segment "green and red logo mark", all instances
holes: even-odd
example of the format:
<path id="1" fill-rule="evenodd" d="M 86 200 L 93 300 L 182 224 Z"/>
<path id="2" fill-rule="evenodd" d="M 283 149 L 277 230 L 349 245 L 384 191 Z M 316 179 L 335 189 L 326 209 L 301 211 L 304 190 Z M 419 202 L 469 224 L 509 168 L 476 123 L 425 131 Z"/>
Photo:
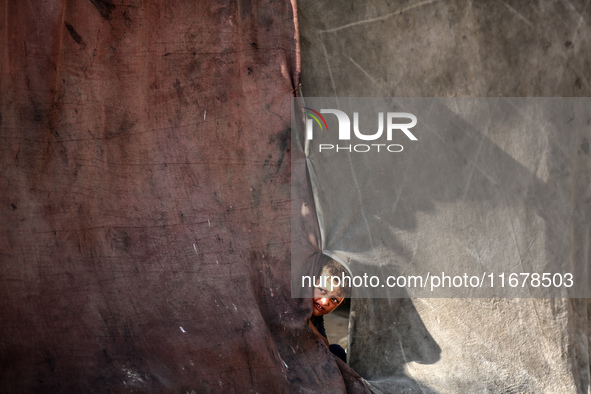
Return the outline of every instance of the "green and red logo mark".
<path id="1" fill-rule="evenodd" d="M 306 112 L 305 113 L 314 119 L 319 126 L 320 126 L 321 130 L 325 130 L 324 129 L 319 119 L 320 118 L 324 124 L 324 125 L 328 131 L 328 127 L 326 122 L 324 118 L 320 113 L 313 109 L 306 107 L 302 107 L 305 109 L 314 113 Z"/>

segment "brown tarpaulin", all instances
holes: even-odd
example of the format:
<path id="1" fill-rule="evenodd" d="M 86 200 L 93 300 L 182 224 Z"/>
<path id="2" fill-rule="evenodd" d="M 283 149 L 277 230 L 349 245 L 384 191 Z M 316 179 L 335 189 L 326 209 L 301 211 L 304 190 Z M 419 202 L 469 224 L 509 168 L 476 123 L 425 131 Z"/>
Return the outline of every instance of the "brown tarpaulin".
<path id="1" fill-rule="evenodd" d="M 87 0 L 63 1 L 1 1 L 1 69 L 0 156 L 2 160 L 0 246 L 0 392 L 160 391 L 215 392 L 332 392 L 366 390 L 355 373 L 335 360 L 303 322 L 311 307 L 306 301 L 290 299 L 290 198 L 289 105 L 298 84 L 299 66 L 294 5 L 286 1 L 193 1 L 163 2 Z"/>

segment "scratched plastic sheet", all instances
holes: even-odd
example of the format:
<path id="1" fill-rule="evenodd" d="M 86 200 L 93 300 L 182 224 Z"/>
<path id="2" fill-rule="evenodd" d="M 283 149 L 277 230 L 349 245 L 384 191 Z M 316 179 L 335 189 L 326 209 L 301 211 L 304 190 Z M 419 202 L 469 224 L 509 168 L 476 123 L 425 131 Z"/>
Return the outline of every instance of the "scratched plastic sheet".
<path id="1" fill-rule="evenodd" d="M 585 150 L 591 137 L 590 99 L 586 98 L 337 98 L 303 97 L 293 99 L 293 150 L 301 150 L 314 195 L 315 218 L 319 224 L 319 248 L 350 269 L 351 278 L 334 278 L 336 284 L 347 281 L 356 298 L 454 297 L 591 298 L 591 273 L 586 255 L 589 212 L 584 200 L 591 175 Z M 302 269 L 293 268 L 292 294 L 304 298 L 315 280 Z M 292 239 L 294 264 L 298 264 L 299 249 L 309 237 Z M 293 207 L 295 225 L 300 217 L 310 216 L 305 204 Z M 556 167 L 545 168 L 544 163 L 556 163 Z M 514 148 L 527 145 L 527 150 Z"/>
<path id="2" fill-rule="evenodd" d="M 476 97 L 591 97 L 591 24 L 591 8 L 586 0 L 533 2 L 483 1 L 359 0 L 346 7 L 331 0 L 299 0 L 298 7 L 302 50 L 302 88 L 305 106 L 318 111 L 337 106 L 315 107 L 310 97 L 430 97 L 451 98 Z M 398 141 L 409 154 L 415 143 L 431 145 L 429 157 L 402 156 L 402 161 L 415 162 L 419 168 L 395 167 L 385 171 L 391 179 L 404 180 L 396 185 L 401 195 L 393 215 L 395 222 L 381 225 L 385 232 L 371 234 L 375 246 L 396 236 L 396 263 L 448 261 L 485 262 L 496 253 L 527 264 L 552 260 L 589 262 L 591 137 L 555 127 L 505 129 L 504 133 L 489 133 L 495 125 L 474 124 L 470 131 L 462 121 L 457 129 L 416 132 L 417 142 L 403 137 Z M 591 303 L 589 299 L 549 298 L 471 298 L 353 298 L 351 304 L 348 351 L 350 365 L 372 384 L 376 393 L 411 393 L 590 392 Z M 376 115 L 359 110 L 365 135 L 377 132 Z M 553 123 L 580 122 L 589 116 L 588 110 L 577 117 L 550 118 Z M 465 187 L 451 193 L 446 184 L 463 178 Z M 323 242 L 327 251 L 334 250 L 334 234 L 327 233 Z M 354 237 L 369 243 L 365 223 Z M 329 127 L 337 127 L 335 114 L 323 114 Z M 363 201 L 366 214 L 376 209 L 370 201 Z M 323 136 L 314 120 L 314 140 Z M 489 185 L 481 190 L 497 191 L 491 194 L 479 193 L 477 188 Z M 351 244 L 342 248 L 367 251 Z M 411 193 L 431 188 L 432 194 Z M 419 127 L 425 116 L 416 112 Z M 386 108 L 386 112 L 415 112 Z M 479 237 L 483 228 L 491 237 Z M 500 194 L 507 194 L 507 201 L 497 199 Z M 507 251 L 493 246 L 502 244 L 508 246 Z M 373 179 L 358 178 L 362 185 Z M 314 166 L 314 171 L 322 172 L 322 166 Z M 371 258 L 371 264 L 384 264 Z M 515 107 L 507 110 L 516 116 Z"/>

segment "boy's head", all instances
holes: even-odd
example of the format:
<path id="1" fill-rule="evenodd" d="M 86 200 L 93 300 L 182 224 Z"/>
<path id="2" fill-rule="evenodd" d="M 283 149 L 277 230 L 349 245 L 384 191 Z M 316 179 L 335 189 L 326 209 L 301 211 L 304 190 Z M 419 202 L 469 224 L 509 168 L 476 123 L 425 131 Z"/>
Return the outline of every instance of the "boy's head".
<path id="1" fill-rule="evenodd" d="M 334 260 L 328 260 L 328 262 L 322 266 L 319 277 L 315 285 L 313 299 L 313 316 L 321 316 L 330 313 L 340 305 L 350 292 L 350 276 L 347 270 L 341 264 Z M 349 278 L 347 281 L 343 278 Z"/>

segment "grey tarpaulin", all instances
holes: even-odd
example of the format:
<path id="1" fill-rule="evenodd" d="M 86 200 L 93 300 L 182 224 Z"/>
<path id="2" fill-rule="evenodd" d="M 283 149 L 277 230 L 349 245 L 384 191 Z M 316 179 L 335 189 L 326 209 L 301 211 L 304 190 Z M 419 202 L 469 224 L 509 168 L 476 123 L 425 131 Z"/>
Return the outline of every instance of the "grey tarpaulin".
<path id="1" fill-rule="evenodd" d="M 307 119 L 306 135 L 291 141 L 306 140 L 307 168 L 314 194 L 322 248 L 351 269 L 353 274 L 354 297 L 579 297 L 591 297 L 590 270 L 584 253 L 571 253 L 574 239 L 576 248 L 584 252 L 587 229 L 586 207 L 564 191 L 571 190 L 584 195 L 589 181 L 585 153 L 572 155 L 572 144 L 577 148 L 591 136 L 591 100 L 587 98 L 308 98 L 294 100 L 294 105 L 309 112 L 317 107 L 323 120 L 314 130 L 313 119 Z M 549 150 L 545 157 L 538 154 L 523 157 L 510 145 L 522 142 L 535 153 Z M 388 124 L 400 122 L 396 118 L 415 119 L 412 127 L 394 128 Z M 557 171 L 544 165 L 549 159 L 569 169 Z M 308 295 L 302 284 L 291 291 L 302 290 L 301 298 Z M 334 110 L 343 120 L 337 123 Z"/>
<path id="2" fill-rule="evenodd" d="M 338 363 L 304 322 L 312 307 L 308 301 L 291 299 L 289 283 L 290 239 L 290 101 L 300 84 L 295 5 L 287 1 L 197 1 L 149 2 L 137 0 L 41 1 L 0 1 L 0 84 L 0 159 L 3 167 L 0 182 L 0 392 L 323 392 L 366 391 L 358 375 L 345 365 Z"/>
<path id="3" fill-rule="evenodd" d="M 587 96 L 591 93 L 590 8 L 587 1 L 510 2 L 362 1 L 343 7 L 331 1 L 300 1 L 299 6 L 302 48 L 302 89 L 305 97 L 383 96 Z M 453 184 L 459 180 L 444 165 L 439 174 L 407 168 L 396 192 L 402 195 L 392 223 L 399 243 L 393 249 L 403 259 L 419 258 L 432 264 L 435 259 L 482 260 L 507 253 L 518 261 L 564 259 L 589 266 L 591 208 L 589 131 L 572 134 L 556 134 L 550 128 L 535 134 L 502 132 L 474 138 L 444 133 L 426 162 L 461 163 L 460 171 L 475 171 L 464 196 L 447 187 L 446 180 Z M 588 299 L 353 299 L 352 304 L 349 350 L 350 365 L 381 392 L 590 392 L 589 339 L 591 304 Z M 493 232 L 487 245 L 473 223 L 502 220 L 512 225 L 506 232 Z M 424 181 L 441 186 L 438 194 L 412 195 Z M 487 195 L 482 185 L 498 177 L 497 194 Z M 502 200 L 505 193 L 522 205 L 508 205 Z M 366 230 L 350 229 L 361 237 L 367 236 Z M 332 228 L 321 230 L 330 236 Z M 525 187 L 512 187 L 525 181 Z"/>

